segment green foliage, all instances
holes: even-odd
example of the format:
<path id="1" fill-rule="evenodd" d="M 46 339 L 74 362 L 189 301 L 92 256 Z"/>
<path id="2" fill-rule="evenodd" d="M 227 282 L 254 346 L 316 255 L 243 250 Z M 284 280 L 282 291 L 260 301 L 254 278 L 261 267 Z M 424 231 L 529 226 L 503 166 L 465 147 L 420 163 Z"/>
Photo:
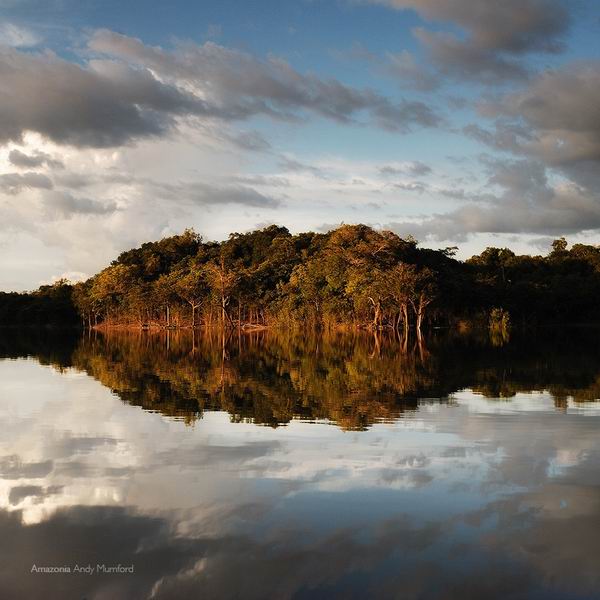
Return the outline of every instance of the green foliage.
<path id="1" fill-rule="evenodd" d="M 85 326 L 190 327 L 209 325 L 255 327 L 277 324 L 328 328 L 342 326 L 403 329 L 450 325 L 460 322 L 486 322 L 494 308 L 501 306 L 514 324 L 583 322 L 598 321 L 600 289 L 600 247 L 576 243 L 570 250 L 564 237 L 554 241 L 548 256 L 517 255 L 507 248 L 490 248 L 464 262 L 455 259 L 456 247 L 435 250 L 420 248 L 413 238 L 402 239 L 391 231 L 377 231 L 365 225 L 344 225 L 325 234 L 309 233 L 292 235 L 286 228 L 273 225 L 250 233 L 233 233 L 224 242 L 205 242 L 192 230 L 129 250 L 87 281 L 73 285 L 63 281 L 29 294 L 1 294 L 0 299 L 0 324 L 53 324 L 82 322 Z M 505 316 L 491 318 L 503 324 Z"/>

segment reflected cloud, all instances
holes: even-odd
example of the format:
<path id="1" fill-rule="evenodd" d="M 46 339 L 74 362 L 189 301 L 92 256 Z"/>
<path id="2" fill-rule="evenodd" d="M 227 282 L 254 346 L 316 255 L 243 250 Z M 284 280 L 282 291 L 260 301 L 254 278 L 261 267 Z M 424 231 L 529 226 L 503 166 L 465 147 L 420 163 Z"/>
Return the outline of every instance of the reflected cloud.
<path id="1" fill-rule="evenodd" d="M 540 598 L 589 600 L 600 590 L 597 535 L 600 513 L 598 362 L 594 341 L 512 340 L 500 348 L 485 339 L 432 337 L 419 349 L 382 335 L 287 338 L 263 334 L 220 339 L 187 335 L 92 335 L 58 351 L 56 343 L 3 343 L 13 358 L 0 361 L 0 412 L 11 424 L 0 433 L 0 526 L 1 596 L 61 599 L 69 595 L 96 598 L 360 598 L 469 599 Z M 29 573 L 32 565 L 135 564 L 133 575 L 46 575 Z M 37 353 L 39 360 L 15 358 Z"/>
<path id="2" fill-rule="evenodd" d="M 17 479 L 21 479 L 44 478 L 53 470 L 53 461 L 49 460 L 38 462 L 23 463 L 17 455 L 9 455 L 0 459 L 0 476 L 4 479 L 12 480 Z"/>

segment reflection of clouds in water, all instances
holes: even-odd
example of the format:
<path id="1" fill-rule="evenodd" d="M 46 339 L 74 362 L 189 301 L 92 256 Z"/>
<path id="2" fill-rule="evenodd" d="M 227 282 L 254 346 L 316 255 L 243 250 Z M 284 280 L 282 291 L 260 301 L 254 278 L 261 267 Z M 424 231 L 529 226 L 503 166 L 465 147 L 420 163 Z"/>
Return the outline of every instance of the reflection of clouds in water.
<path id="1" fill-rule="evenodd" d="M 497 405 L 487 400 L 490 412 L 485 414 L 479 398 L 462 392 L 457 407 L 425 406 L 423 411 L 395 423 L 376 426 L 367 432 L 343 432 L 329 426 L 294 422 L 284 431 L 257 428 L 249 424 L 230 424 L 225 414 L 209 413 L 192 430 L 156 415 L 142 414 L 136 409 L 124 405 L 90 379 L 75 376 L 66 380 L 77 388 L 66 393 L 64 380 L 53 377 L 48 381 L 45 404 L 37 404 L 34 414 L 25 417 L 40 434 L 15 427 L 10 435 L 10 448 L 26 448 L 23 455 L 4 458 L 1 465 L 8 478 L 20 468 L 45 475 L 49 484 L 63 486 L 64 505 L 122 502 L 151 507 L 156 503 L 181 509 L 199 502 L 209 504 L 243 494 L 257 494 L 255 479 L 278 481 L 281 487 L 270 493 L 279 494 L 287 482 L 287 494 L 301 486 L 312 491 L 345 492 L 356 488 L 377 487 L 404 489 L 427 486 L 432 480 L 456 491 L 458 482 L 468 481 L 470 489 L 477 481 L 492 492 L 511 485 L 523 486 L 545 480 L 557 447 L 576 456 L 592 442 L 580 428 L 575 440 L 567 427 L 563 435 L 553 424 L 566 417 L 555 412 L 494 416 Z M 53 372 L 28 363 L 31 373 L 27 381 L 48 376 Z M 535 436 L 528 435 L 533 422 L 540 432 Z M 584 430 L 594 436 L 593 421 Z M 30 511 L 40 515 L 38 502 Z M 48 498 L 49 510 L 58 499 Z M 31 447 L 32 436 L 41 446 Z M 545 430 L 554 432 L 551 437 L 543 435 Z"/>
<path id="2" fill-rule="evenodd" d="M 8 500 L 9 500 L 9 504 L 14 505 L 21 503 L 22 500 L 26 498 L 33 498 L 36 503 L 41 501 L 48 496 L 60 493 L 62 490 L 62 486 L 50 486 L 45 488 L 40 486 L 28 485 L 24 486 L 17 486 L 10 489 Z"/>
<path id="3" fill-rule="evenodd" d="M 440 517 L 434 522 L 420 523 L 406 517 L 338 529 L 315 538 L 304 528 L 281 527 L 262 539 L 243 534 L 197 535 L 184 536 L 172 529 L 172 515 L 144 515 L 119 508 L 97 507 L 76 507 L 56 514 L 45 521 L 23 528 L 18 522 L 18 513 L 0 513 L 0 528 L 5 542 L 0 550 L 4 570 L 3 589 L 10 597 L 19 594 L 32 600 L 63 598 L 66 590 L 72 595 L 88 593 L 93 597 L 174 599 L 199 597 L 220 598 L 289 598 L 294 597 L 468 599 L 493 598 L 585 598 L 598 585 L 596 524 L 589 516 L 569 530 L 569 521 L 555 522 L 527 514 L 517 499 L 495 503 L 486 508 L 487 515 L 462 520 Z M 104 576 L 22 577 L 22 562 L 35 560 L 39 564 L 73 564 L 74 556 L 79 564 L 110 562 L 135 565 L 135 576 L 108 579 Z M 524 513 L 523 522 L 515 524 L 514 513 Z M 576 562 L 576 571 L 564 567 Z M 489 526 L 497 518 L 501 527 Z M 570 594 L 559 593 L 569 585 Z M 263 514 L 251 512 L 251 519 Z M 557 547 L 557 539 L 565 542 Z"/>
<path id="4" fill-rule="evenodd" d="M 0 459 L 0 476 L 4 479 L 42 478 L 48 475 L 53 470 L 53 461 L 49 460 L 38 462 L 23 463 L 18 455 L 9 455 Z"/>
<path id="5" fill-rule="evenodd" d="M 192 427 L 125 404 L 95 381 L 70 371 L 64 377 L 31 361 L 0 363 L 1 415 L 12 423 L 0 436 L 0 497 L 9 513 L 0 513 L 3 563 L 16 580 L 3 576 L 5 591 L 23 585 L 22 564 L 29 559 L 48 564 L 77 561 L 136 563 L 136 577 L 112 582 L 94 578 L 93 585 L 72 577 L 64 582 L 64 590 L 110 594 L 111 598 L 143 597 L 153 592 L 155 598 L 210 597 L 228 598 L 299 597 L 387 597 L 402 593 L 402 598 L 503 598 L 569 586 L 578 593 L 600 588 L 597 532 L 600 528 L 597 418 L 582 418 L 580 412 L 557 413 L 547 395 L 518 395 L 511 407 L 461 391 L 452 405 L 426 405 L 398 422 L 375 425 L 366 432 L 344 432 L 325 423 L 311 424 L 295 421 L 280 430 L 231 421 L 227 413 L 208 413 Z M 25 598 L 43 597 L 38 580 L 26 578 Z"/>

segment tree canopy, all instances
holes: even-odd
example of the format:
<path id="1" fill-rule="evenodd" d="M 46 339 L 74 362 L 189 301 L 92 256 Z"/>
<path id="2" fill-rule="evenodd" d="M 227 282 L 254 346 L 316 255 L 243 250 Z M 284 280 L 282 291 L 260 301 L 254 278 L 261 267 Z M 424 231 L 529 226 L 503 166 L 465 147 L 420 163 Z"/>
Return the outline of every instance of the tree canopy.
<path id="1" fill-rule="evenodd" d="M 58 324 L 77 320 L 85 326 L 186 327 L 217 325 L 224 327 L 259 327 L 278 324 L 323 327 L 345 326 L 401 329 L 446 326 L 464 322 L 487 324 L 492 315 L 495 323 L 529 324 L 597 321 L 600 286 L 600 246 L 577 244 L 570 248 L 564 237 L 554 241 L 545 256 L 518 255 L 507 248 L 489 248 L 464 262 L 455 258 L 456 247 L 439 250 L 421 248 L 413 238 L 404 239 L 390 231 L 379 231 L 365 225 L 343 225 L 327 233 L 291 234 L 286 228 L 274 225 L 247 233 L 233 233 L 223 242 L 206 242 L 192 230 L 123 252 L 111 264 L 86 281 L 72 285 L 64 281 L 29 294 L 0 294 L 0 324 Z"/>

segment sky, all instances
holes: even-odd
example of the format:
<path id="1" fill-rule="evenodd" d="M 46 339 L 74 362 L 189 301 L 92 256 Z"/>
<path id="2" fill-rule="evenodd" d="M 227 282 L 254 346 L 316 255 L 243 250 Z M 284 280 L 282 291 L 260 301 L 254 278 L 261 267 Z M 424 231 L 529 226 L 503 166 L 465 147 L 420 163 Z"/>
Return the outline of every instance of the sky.
<path id="1" fill-rule="evenodd" d="M 594 0 L 236 0 L 207 1 L 0 0 L 0 290 L 27 290 L 63 277 L 81 281 L 104 267 L 122 251 L 192 227 L 208 241 L 277 223 L 293 231 L 326 231 L 342 223 L 361 223 L 415 237 L 425 247 L 458 246 L 461 259 L 493 246 L 508 246 L 519 252 L 546 254 L 553 239 L 564 235 L 570 243 L 600 244 L 600 3 Z"/>

